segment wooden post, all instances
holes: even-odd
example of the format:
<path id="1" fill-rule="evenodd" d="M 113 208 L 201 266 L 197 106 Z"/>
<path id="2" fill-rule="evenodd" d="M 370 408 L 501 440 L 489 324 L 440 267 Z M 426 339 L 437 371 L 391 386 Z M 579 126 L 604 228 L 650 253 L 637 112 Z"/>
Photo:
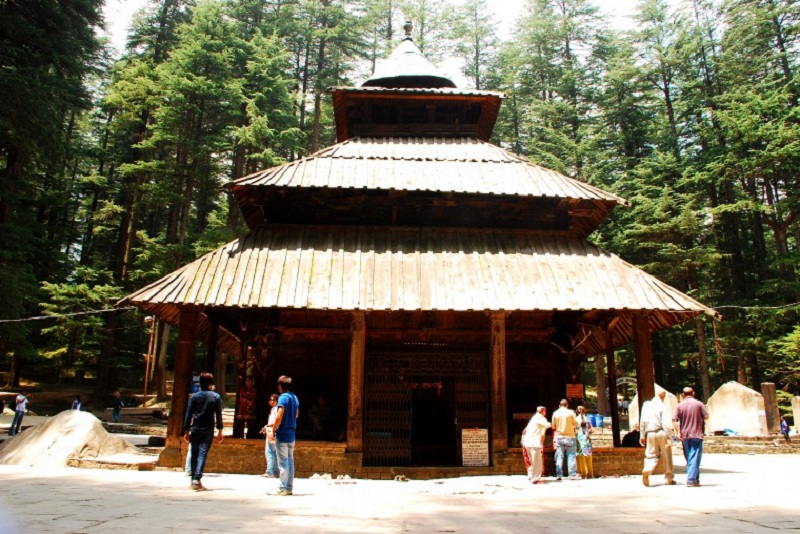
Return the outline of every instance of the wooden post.
<path id="1" fill-rule="evenodd" d="M 597 396 L 597 413 L 601 415 L 608 416 L 610 415 L 609 409 L 610 389 L 607 384 L 605 369 L 604 355 L 601 353 L 596 355 L 595 368 L 596 366 Z M 606 389 L 609 389 L 607 398 L 606 393 Z"/>
<path id="2" fill-rule="evenodd" d="M 651 336 L 648 318 L 646 314 L 638 314 L 633 317 L 633 331 L 634 353 L 636 363 L 638 406 L 641 415 L 641 407 L 644 402 L 651 399 L 655 396 L 654 366 L 651 342 Z"/>
<path id="3" fill-rule="evenodd" d="M 613 346 L 613 326 L 616 321 L 612 321 L 605 330 L 605 338 L 606 358 L 608 374 L 609 401 L 611 414 L 612 426 L 613 447 L 621 447 L 619 412 L 617 393 L 617 374 L 615 356 Z"/>
<path id="4" fill-rule="evenodd" d="M 214 374 L 216 359 L 216 350 L 218 338 L 219 321 L 208 318 L 209 324 L 209 333 L 207 345 L 207 355 L 205 364 L 205 368 L 207 372 Z M 215 382 L 217 377 L 215 376 Z"/>
<path id="5" fill-rule="evenodd" d="M 764 403 L 767 427 L 767 431 L 770 433 L 780 433 L 780 417 L 777 398 L 776 385 L 773 383 L 766 382 L 761 384 L 761 393 L 763 397 Z"/>
<path id="6" fill-rule="evenodd" d="M 492 419 L 491 440 L 493 453 L 506 452 L 508 448 L 507 407 L 506 360 L 506 312 L 491 313 L 491 327 L 490 334 L 492 401 L 491 409 Z"/>
<path id="7" fill-rule="evenodd" d="M 348 406 L 347 443 L 347 451 L 354 453 L 363 453 L 363 407 L 364 371 L 366 344 L 366 325 L 364 312 L 353 312 L 351 326 L 352 335 L 350 357 L 350 376 Z"/>
<path id="8" fill-rule="evenodd" d="M 172 401 L 167 430 L 166 445 L 159 458 L 159 465 L 166 467 L 183 467 L 180 450 L 181 446 L 183 420 L 187 406 L 196 348 L 196 338 L 198 314 L 197 308 L 193 306 L 182 306 L 180 309 L 179 330 L 174 370 Z"/>

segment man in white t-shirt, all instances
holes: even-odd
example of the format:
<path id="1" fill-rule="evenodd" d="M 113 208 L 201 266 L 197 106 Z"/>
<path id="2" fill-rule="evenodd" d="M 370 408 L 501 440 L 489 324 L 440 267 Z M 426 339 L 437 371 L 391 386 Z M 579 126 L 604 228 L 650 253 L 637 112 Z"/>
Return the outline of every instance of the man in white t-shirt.
<path id="1" fill-rule="evenodd" d="M 14 417 L 8 431 L 8 436 L 13 436 L 20 432 L 22 419 L 27 411 L 27 406 L 29 399 L 26 395 L 26 391 L 22 390 L 16 397 L 16 405 Z"/>
<path id="2" fill-rule="evenodd" d="M 526 448 L 530 462 L 528 469 L 528 479 L 532 484 L 542 483 L 543 460 L 542 453 L 543 444 L 546 430 L 552 427 L 546 418 L 546 408 L 540 405 L 522 433 L 522 446 Z"/>
<path id="3" fill-rule="evenodd" d="M 675 485 L 672 457 L 671 440 L 675 429 L 671 414 L 664 402 L 666 391 L 659 388 L 655 397 L 642 405 L 640 423 L 641 434 L 640 443 L 646 447 L 642 480 L 644 486 L 650 486 L 650 476 L 661 458 L 664 463 L 665 485 Z"/>

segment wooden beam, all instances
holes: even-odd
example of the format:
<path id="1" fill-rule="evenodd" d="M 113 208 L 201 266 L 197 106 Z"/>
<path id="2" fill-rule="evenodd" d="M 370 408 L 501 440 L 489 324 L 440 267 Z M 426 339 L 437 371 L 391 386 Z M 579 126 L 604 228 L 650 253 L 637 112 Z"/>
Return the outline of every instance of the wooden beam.
<path id="1" fill-rule="evenodd" d="M 348 404 L 347 445 L 347 452 L 363 453 L 363 410 L 364 372 L 366 341 L 366 321 L 364 312 L 353 312 L 352 317 L 351 329 L 352 335 L 350 357 L 350 374 Z"/>
<path id="2" fill-rule="evenodd" d="M 159 457 L 159 465 L 166 467 L 183 467 L 180 451 L 181 446 L 183 419 L 187 406 L 195 354 L 197 337 L 197 330 L 199 315 L 197 308 L 193 306 L 180 306 L 179 331 L 174 369 L 173 389 L 171 407 L 169 416 L 165 448 Z"/>
<path id="3" fill-rule="evenodd" d="M 506 362 L 506 320 L 508 313 L 504 312 L 492 312 L 490 318 L 491 384 L 492 388 L 491 397 L 492 430 L 491 435 L 493 453 L 506 452 L 508 447 Z"/>
<path id="4" fill-rule="evenodd" d="M 633 316 L 633 331 L 634 353 L 636 364 L 638 402 L 640 415 L 642 404 L 646 401 L 652 399 L 655 395 L 654 364 L 651 343 L 651 335 L 648 317 L 646 314 L 637 314 Z"/>

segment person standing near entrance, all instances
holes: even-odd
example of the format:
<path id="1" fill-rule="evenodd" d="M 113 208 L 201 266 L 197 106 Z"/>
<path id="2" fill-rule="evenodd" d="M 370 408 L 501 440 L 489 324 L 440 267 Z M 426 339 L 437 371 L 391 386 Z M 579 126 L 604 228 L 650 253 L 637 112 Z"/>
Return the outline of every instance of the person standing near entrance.
<path id="1" fill-rule="evenodd" d="M 292 392 L 292 378 L 287 376 L 281 376 L 278 380 L 278 389 L 281 394 L 278 399 L 277 414 L 274 425 L 280 484 L 278 495 L 285 496 L 292 495 L 295 470 L 294 455 L 297 419 L 299 415 L 299 402 L 297 398 Z"/>
<path id="2" fill-rule="evenodd" d="M 192 395 L 189 401 L 183 423 L 184 439 L 190 446 L 191 490 L 202 491 L 206 490 L 201 481 L 206 460 L 214 439 L 214 427 L 218 429 L 218 443 L 222 443 L 223 437 L 222 402 L 221 395 L 210 389 L 214 379 L 211 373 L 203 372 L 199 377 L 200 391 Z"/>
<path id="3" fill-rule="evenodd" d="M 21 424 L 24 416 L 27 411 L 27 405 L 30 400 L 23 389 L 16 397 L 15 402 L 16 404 L 13 419 L 8 431 L 8 436 L 13 436 L 19 433 L 21 428 Z"/>
<path id="4" fill-rule="evenodd" d="M 556 475 L 556 480 L 561 480 L 563 473 L 563 465 L 564 457 L 566 454 L 568 469 L 569 478 L 573 480 L 579 479 L 577 472 L 576 449 L 576 428 L 577 424 L 575 412 L 568 408 L 568 403 L 567 399 L 562 399 L 559 404 L 560 407 L 553 413 L 552 420 L 552 426 L 554 430 L 555 463 Z"/>
<path id="5" fill-rule="evenodd" d="M 678 435 L 682 442 L 687 464 L 687 487 L 696 487 L 700 485 L 699 478 L 699 470 L 702 454 L 704 430 L 704 421 L 708 419 L 709 415 L 705 405 L 695 398 L 695 393 L 692 387 L 685 387 L 683 391 L 685 397 L 677 407 L 674 419 L 678 424 Z"/>
<path id="6" fill-rule="evenodd" d="M 522 446 L 527 449 L 530 462 L 527 472 L 528 479 L 532 484 L 542 483 L 543 462 L 542 451 L 546 430 L 552 426 L 546 419 L 546 408 L 540 405 L 522 433 Z"/>
<path id="7" fill-rule="evenodd" d="M 594 479 L 591 435 L 593 431 L 592 424 L 586 415 L 584 406 L 578 406 L 576 417 L 577 424 L 576 433 L 578 470 L 581 477 L 585 479 Z"/>
<path id="8" fill-rule="evenodd" d="M 664 402 L 666 395 L 666 390 L 659 388 L 657 395 L 642 405 L 640 423 L 642 434 L 639 442 L 646 447 L 642 480 L 643 486 L 650 486 L 650 476 L 658 463 L 659 459 L 663 459 L 666 485 L 675 485 L 674 477 L 671 442 L 671 431 L 674 427 L 669 411 Z"/>
<path id="9" fill-rule="evenodd" d="M 278 394 L 271 394 L 269 400 L 270 411 L 267 423 L 264 427 L 261 432 L 266 437 L 265 444 L 266 470 L 263 476 L 269 478 L 278 478 L 279 473 L 276 450 L 276 445 L 274 427 L 277 416 L 278 409 L 277 405 L 278 399 Z"/>

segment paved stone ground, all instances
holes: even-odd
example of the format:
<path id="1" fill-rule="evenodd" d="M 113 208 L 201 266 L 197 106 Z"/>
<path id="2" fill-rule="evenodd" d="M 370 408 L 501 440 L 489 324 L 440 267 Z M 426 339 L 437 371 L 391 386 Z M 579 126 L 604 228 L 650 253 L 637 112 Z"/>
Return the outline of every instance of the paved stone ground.
<path id="1" fill-rule="evenodd" d="M 796 475 L 800 472 L 800 455 L 738 455 L 708 454 L 703 456 L 702 488 L 686 488 L 682 458 L 676 456 L 678 486 L 663 486 L 663 477 L 653 476 L 651 488 L 644 488 L 639 477 L 629 477 L 557 482 L 549 478 L 544 485 L 531 486 L 522 475 L 403 482 L 355 480 L 345 485 L 333 480 L 297 479 L 293 497 L 276 497 L 277 482 L 252 475 L 207 475 L 204 480 L 209 492 L 191 492 L 187 476 L 175 471 L 144 472 L 62 468 L 45 472 L 0 465 L 0 533 L 164 533 L 177 531 L 255 533 L 270 531 L 301 533 L 392 533 L 401 532 L 530 533 L 661 532 L 769 532 L 800 529 L 800 501 L 797 497 Z"/>

